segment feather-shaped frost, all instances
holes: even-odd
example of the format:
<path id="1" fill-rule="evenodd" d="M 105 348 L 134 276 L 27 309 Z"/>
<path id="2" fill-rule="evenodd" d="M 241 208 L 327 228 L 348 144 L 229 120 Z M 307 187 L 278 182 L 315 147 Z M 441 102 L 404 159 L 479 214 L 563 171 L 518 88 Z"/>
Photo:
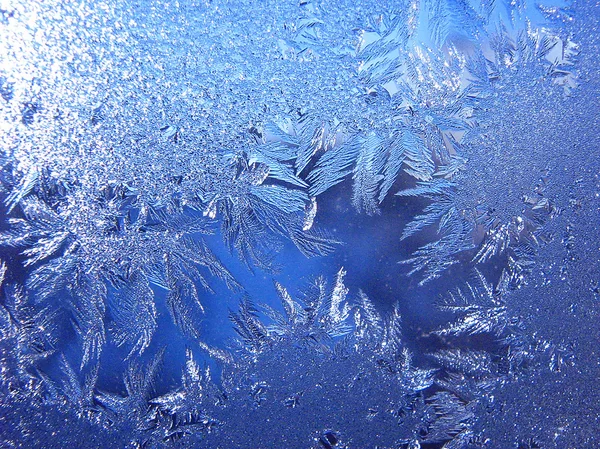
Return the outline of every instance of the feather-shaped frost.
<path id="1" fill-rule="evenodd" d="M 458 441 L 464 440 L 463 433 L 469 432 L 471 426 L 475 416 L 471 408 L 457 397 L 446 391 L 436 393 L 429 401 L 437 417 L 434 423 L 428 430 L 427 437 L 429 441 L 436 442 L 440 442 L 453 441 L 458 435 Z"/>
<path id="2" fill-rule="evenodd" d="M 275 124 L 270 123 L 265 126 L 264 135 L 266 142 L 249 150 L 249 164 L 260 163 L 267 165 L 269 169 L 268 176 L 274 179 L 299 187 L 304 188 L 308 187 L 305 181 L 296 175 L 294 167 L 294 162 L 297 156 L 299 144 L 296 136 L 289 135 L 282 130 Z"/>
<path id="3" fill-rule="evenodd" d="M 433 163 L 430 157 L 430 153 L 424 145 L 421 139 L 408 128 L 399 128 L 388 138 L 384 138 L 374 132 L 366 136 L 354 135 L 345 142 L 326 151 L 316 162 L 315 166 L 307 178 L 310 184 L 309 193 L 315 197 L 344 181 L 352 173 L 352 201 L 356 210 L 371 215 L 378 213 L 378 207 L 385 199 L 400 174 L 404 172 L 418 179 L 430 179 L 433 168 Z"/>
<path id="4" fill-rule="evenodd" d="M 240 304 L 238 313 L 230 312 L 229 316 L 234 325 L 235 331 L 241 338 L 246 348 L 252 352 L 260 352 L 271 340 L 267 329 L 258 318 L 257 310 L 255 306 L 249 298 L 245 298 Z"/>
<path id="5" fill-rule="evenodd" d="M 361 148 L 361 139 L 357 136 L 349 139 L 345 142 L 333 148 L 326 152 L 319 158 L 315 167 L 308 175 L 308 180 L 310 183 L 310 195 L 317 196 L 343 181 L 347 176 L 353 172 L 353 167 L 360 152 Z"/>
<path id="6" fill-rule="evenodd" d="M 288 189 L 282 186 L 274 185 L 264 185 L 251 188 L 251 194 L 255 196 L 261 201 L 276 207 L 286 214 L 291 214 L 304 211 L 308 198 L 307 194 L 304 191 Z"/>
<path id="7" fill-rule="evenodd" d="M 466 110 L 440 120 L 433 114 L 431 121 L 440 130 L 447 126 L 456 131 L 460 130 L 459 124 L 453 124 L 455 119 L 466 116 L 465 134 L 451 146 L 456 154 L 442 148 L 433 180 L 419 182 L 416 187 L 398 192 L 402 196 L 417 196 L 432 201 L 422 213 L 409 222 L 403 233 L 404 239 L 426 228 L 437 226 L 439 238 L 436 244 L 427 243 L 416 251 L 410 261 L 416 271 L 424 270 L 428 279 L 437 277 L 462 253 L 476 249 L 470 255 L 474 264 L 481 264 L 504 257 L 515 285 L 520 283 L 533 262 L 542 228 L 556 213 L 556 208 L 545 194 L 549 178 L 547 169 L 536 162 L 544 159 L 538 136 L 540 130 L 530 133 L 538 125 L 525 117 L 516 123 L 514 118 L 524 112 L 519 97 L 536 109 L 544 108 L 547 102 L 556 102 L 549 92 L 556 94 L 558 84 L 571 85 L 568 74 L 560 81 L 552 82 L 545 72 L 569 63 L 571 55 L 567 52 L 552 62 L 548 59 L 557 47 L 567 48 L 568 44 L 548 31 L 522 31 L 513 36 L 505 29 L 501 29 L 485 43 L 491 48 L 476 53 L 464 63 L 468 82 L 461 88 L 459 97 L 468 99 L 464 105 L 471 111 L 465 116 Z M 524 93 L 522 86 L 530 82 L 536 87 Z M 449 135 L 443 131 L 441 135 L 445 142 Z M 540 151 L 540 158 L 531 153 Z M 516 132 L 515 125 L 522 131 Z"/>
<path id="8" fill-rule="evenodd" d="M 467 283 L 465 287 L 450 293 L 447 299 L 439 306 L 444 310 L 459 314 L 458 319 L 435 332 L 440 335 L 447 336 L 475 335 L 487 333 L 499 336 L 503 333 L 509 322 L 506 307 L 502 299 L 503 288 L 500 284 L 497 290 L 485 279 L 481 272 L 477 271 L 472 282 Z"/>
<path id="9" fill-rule="evenodd" d="M 352 202 L 355 208 L 359 212 L 364 212 L 368 215 L 373 215 L 378 213 L 377 200 L 378 196 L 379 186 L 384 177 L 380 174 L 384 166 L 383 153 L 383 142 L 374 132 L 362 140 L 361 146 L 353 173 L 353 189 Z"/>
<path id="10" fill-rule="evenodd" d="M 153 293 L 147 280 L 139 276 L 119 289 L 111 299 L 109 306 L 114 321 L 113 332 L 115 341 L 118 346 L 125 345 L 131 348 L 129 356 L 143 353 L 149 345 L 157 326 L 157 315 Z"/>
<path id="11" fill-rule="evenodd" d="M 483 27 L 483 21 L 472 7 L 469 1 L 465 0 L 430 0 L 425 3 L 429 16 L 429 22 L 428 27 L 430 30 L 432 39 L 438 47 L 439 47 L 458 38 L 473 40 L 477 38 Z"/>
<path id="12" fill-rule="evenodd" d="M 374 341 L 378 343 L 382 341 L 384 329 L 384 323 L 383 319 L 372 302 L 361 289 L 359 293 L 360 306 L 355 313 L 355 318 L 356 334 L 367 343 L 370 340 Z"/>
<path id="13" fill-rule="evenodd" d="M 14 208 L 21 200 L 31 192 L 36 185 L 38 181 L 39 177 L 39 172 L 36 167 L 32 167 L 29 171 L 21 180 L 18 186 L 15 186 L 10 193 L 6 198 L 4 202 L 7 207 L 7 212 L 10 213 Z"/>
<path id="14" fill-rule="evenodd" d="M 205 414 L 203 409 L 208 401 L 208 395 L 212 393 L 213 387 L 210 376 L 210 371 L 203 372 L 195 360 L 192 351 L 188 348 L 186 352 L 186 362 L 182 372 L 181 387 L 177 390 L 152 399 L 148 402 L 156 409 L 151 412 L 147 418 L 149 428 L 153 431 L 153 436 L 167 443 L 177 441 L 189 435 L 197 435 L 210 431 L 219 424 L 219 422 Z"/>

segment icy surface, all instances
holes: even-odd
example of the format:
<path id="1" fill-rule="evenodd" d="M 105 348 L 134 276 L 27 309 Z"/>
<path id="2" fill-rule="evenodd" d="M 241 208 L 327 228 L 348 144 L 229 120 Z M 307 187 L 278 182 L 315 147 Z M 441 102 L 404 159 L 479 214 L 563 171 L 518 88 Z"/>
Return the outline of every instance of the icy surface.
<path id="1" fill-rule="evenodd" d="M 87 2 L 0 0 L 0 448 L 96 447 L 485 448 L 597 447 L 600 443 L 599 377 L 600 224 L 598 35 L 600 11 L 593 2 L 432 0 L 391 2 L 94 0 Z"/>

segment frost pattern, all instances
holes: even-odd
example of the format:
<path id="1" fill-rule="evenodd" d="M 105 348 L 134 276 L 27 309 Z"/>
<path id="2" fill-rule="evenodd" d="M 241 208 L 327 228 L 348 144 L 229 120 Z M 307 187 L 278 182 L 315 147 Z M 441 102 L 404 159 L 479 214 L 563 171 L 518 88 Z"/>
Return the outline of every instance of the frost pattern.
<path id="1" fill-rule="evenodd" d="M 109 442 L 125 438 L 141 446 L 160 447 L 183 440 L 186 444 L 202 440 L 210 447 L 218 441 L 234 445 L 243 444 L 249 433 L 266 443 L 274 437 L 309 445 L 313 437 L 330 432 L 345 440 L 368 444 L 375 434 L 382 444 L 413 444 L 460 441 L 469 433 L 472 418 L 467 401 L 446 390 L 431 393 L 435 371 L 414 366 L 410 351 L 404 346 L 398 309 L 388 318 L 380 316 L 365 294 L 360 291 L 357 303 L 351 306 L 343 279 L 344 271 L 340 270 L 334 283 L 330 286 L 320 277 L 308 290 L 303 300 L 294 299 L 281 284 L 276 285 L 281 302 L 281 311 L 263 306 L 271 324 L 266 323 L 248 298 L 231 317 L 240 337 L 240 352 L 227 353 L 203 346 L 223 363 L 221 381 L 213 380 L 210 368 L 200 368 L 191 350 L 186 350 L 186 361 L 179 386 L 170 392 L 156 395 L 156 386 L 165 354 L 162 348 L 145 364 L 131 359 L 123 377 L 124 393 L 115 393 L 97 389 L 98 364 L 82 379 L 63 355 L 60 360 L 61 381 L 53 383 L 39 370 L 31 371 L 32 385 L 37 385 L 37 394 L 46 397 L 44 404 L 59 404 L 59 414 L 75 413 L 80 421 L 92 425 Z M 305 426 L 299 428 L 293 424 L 304 411 L 311 411 Z M 11 335 L 3 335 L 2 344 L 10 342 Z M 353 415 L 354 423 L 339 417 Z"/>
<path id="2" fill-rule="evenodd" d="M 448 373 L 451 379 L 457 376 L 469 379 L 476 384 L 481 384 L 473 391 L 492 392 L 493 388 L 513 380 L 525 372 L 534 372 L 534 367 L 543 366 L 549 367 L 551 371 L 560 370 L 559 366 L 568 363 L 569 351 L 562 343 L 550 341 L 536 335 L 531 335 L 525 332 L 523 318 L 516 315 L 518 294 L 509 288 L 510 275 L 505 272 L 496 286 L 491 285 L 480 272 L 476 271 L 473 280 L 454 292 L 450 292 L 440 305 L 440 309 L 453 314 L 456 318 L 433 333 L 444 339 L 449 348 L 439 350 L 431 355 Z M 460 347 L 462 338 L 475 336 L 491 336 L 498 342 L 493 350 L 483 351 Z"/>
<path id="3" fill-rule="evenodd" d="M 268 306 L 263 309 L 271 324 L 265 324 L 258 313 L 258 308 L 243 300 L 237 313 L 230 315 L 241 338 L 243 364 L 237 365 L 238 373 L 245 385 L 247 400 L 229 396 L 230 405 L 236 405 L 240 418 L 232 425 L 245 433 L 247 416 L 263 417 L 278 421 L 274 431 L 277 436 L 299 444 L 329 429 L 339 439 L 370 445 L 375 434 L 379 444 L 416 444 L 452 440 L 458 430 L 468 428 L 450 409 L 465 407 L 461 400 L 454 404 L 454 394 L 446 397 L 429 397 L 428 388 L 432 385 L 434 372 L 413 366 L 412 356 L 403 343 L 400 319 L 397 309 L 387 320 L 378 313 L 366 295 L 360 291 L 356 305 L 349 303 L 349 291 L 342 282 L 345 272 L 341 269 L 331 287 L 320 277 L 305 291 L 302 299 L 293 298 L 282 284 L 275 284 L 281 303 L 281 311 Z M 310 416 L 306 415 L 308 432 L 301 434 L 290 423 L 305 410 L 311 410 Z M 230 431 L 225 438 L 232 444 L 236 444 L 236 431 Z M 381 404 L 382 396 L 396 398 L 387 405 Z M 355 425 L 344 418 L 349 412 L 354 416 Z M 231 379 L 226 379 L 231 389 L 240 387 Z M 424 419 L 426 427 L 416 433 Z M 352 365 L 360 367 L 359 373 L 352 369 Z M 260 417 L 253 425 L 264 421 Z M 440 421 L 447 421 L 446 427 Z"/>
<path id="4" fill-rule="evenodd" d="M 469 83 L 465 90 L 472 112 L 468 120 L 470 128 L 455 148 L 458 152 L 440 165 L 431 181 L 419 181 L 416 187 L 402 190 L 397 194 L 405 197 L 416 196 L 430 200 L 431 204 L 408 224 L 403 235 L 403 239 L 427 227 L 436 226 L 439 239 L 435 244 L 428 244 L 417 250 L 413 257 L 404 262 L 413 264 L 413 271 L 425 272 L 425 281 L 438 277 L 446 268 L 455 263 L 460 253 L 476 248 L 471 257 L 475 264 L 484 263 L 493 258 L 506 257 L 513 284 L 519 284 L 530 267 L 538 245 L 544 240 L 543 225 L 557 214 L 558 210 L 544 193 L 552 173 L 542 163 L 544 150 L 538 137 L 544 126 L 544 119 L 518 118 L 523 111 L 560 103 L 560 86 L 568 87 L 573 79 L 569 67 L 573 44 L 558 37 L 541 33 L 520 32 L 514 41 L 506 31 L 492 37 L 489 50 L 495 56 L 491 58 L 483 51 L 466 62 Z M 525 91 L 522 86 L 534 82 L 534 87 Z"/>
<path id="5" fill-rule="evenodd" d="M 39 300 L 48 302 L 55 310 L 68 309 L 72 315 L 83 346 L 82 366 L 98 358 L 106 341 L 105 316 L 109 306 L 115 327 L 115 340 L 118 345 L 128 343 L 132 352 L 141 353 L 148 345 L 156 327 L 155 299 L 150 284 L 167 290 L 166 302 L 173 319 L 184 332 L 194 334 L 194 307 L 198 313 L 203 311 L 197 284 L 210 291 L 207 276 L 219 277 L 232 288 L 237 288 L 238 284 L 203 242 L 185 236 L 195 232 L 210 232 L 209 222 L 200 215 L 181 214 L 168 216 L 154 213 L 143 216 L 127 204 L 131 200 L 126 189 L 111 189 L 98 201 L 93 201 L 78 194 L 52 197 L 57 206 L 54 210 L 44 201 L 31 196 L 22 203 L 23 218 L 11 219 L 12 230 L 2 238 L 4 245 L 26 248 L 22 251 L 25 266 L 36 265 L 28 280 L 28 286 Z M 69 305 L 64 304 L 65 294 L 69 301 Z M 114 295 L 109 295 L 109 289 L 115 291 Z"/>
<path id="6" fill-rule="evenodd" d="M 166 59 L 154 66 L 142 55 L 149 55 L 139 40 L 120 26 L 136 14 L 117 4 L 107 17 L 91 4 L 80 14 L 73 5 L 48 4 L 19 5 L 3 30 L 8 44 L 2 47 L 2 59 L 10 62 L 3 77 L 6 90 L 2 105 L 2 155 L 4 198 L 9 226 L 0 237 L 2 246 L 18 248 L 28 274 L 27 289 L 54 311 L 67 311 L 82 344 L 82 367 L 99 359 L 109 333 L 113 342 L 139 355 L 149 346 L 157 326 L 156 301 L 165 293 L 165 303 L 173 320 L 184 334 L 196 336 L 198 315 L 203 312 L 203 297 L 212 291 L 213 278 L 221 279 L 232 291 L 241 288 L 203 240 L 202 234 L 213 234 L 218 227 L 225 243 L 250 266 L 274 271 L 273 255 L 289 240 L 307 257 L 331 253 L 336 243 L 324 233 L 306 223 L 311 202 L 303 182 L 281 176 L 289 184 L 281 185 L 267 181 L 270 159 L 249 159 L 232 136 L 208 148 L 205 125 L 225 122 L 211 114 L 233 107 L 226 99 L 216 97 L 207 85 L 188 96 L 186 83 L 168 83 L 162 93 L 137 87 L 152 73 L 158 76 L 155 87 L 180 70 L 180 58 Z M 73 28 L 91 29 L 87 35 L 57 34 L 52 21 L 61 22 L 61 15 L 74 18 Z M 142 5 L 137 12 L 156 25 L 160 19 Z M 35 32 L 44 37 L 44 52 L 34 52 Z M 251 132 L 244 135 L 244 147 L 256 148 Z M 106 75 L 114 79 L 107 89 Z M 159 56 L 164 48 L 153 48 Z M 83 93 L 93 90 L 92 99 Z M 135 60 L 146 61 L 139 67 Z M 30 49 L 21 55 L 20 48 Z M 227 103 L 212 107 L 221 100 Z"/>
<path id="7" fill-rule="evenodd" d="M 0 416 L 10 445 L 81 445 L 80 435 L 90 435 L 89 447 L 170 447 L 182 445 L 245 447 L 249 434 L 266 447 L 279 440 L 300 447 L 367 447 L 375 443 L 383 447 L 487 447 L 476 426 L 497 407 L 496 396 L 526 372 L 537 378 L 567 372 L 574 366 L 573 345 L 529 329 L 518 312 L 519 289 L 533 270 L 536 251 L 553 238 L 545 231 L 562 212 L 547 192 L 555 180 L 541 136 L 551 142 L 559 104 L 578 86 L 574 70 L 578 48 L 559 24 L 572 22 L 570 9 L 546 3 L 430 0 L 380 6 L 381 11 L 301 1 L 299 5 L 266 2 L 256 14 L 221 3 L 200 6 L 188 1 L 165 5 L 109 3 L 18 2 L 0 11 L 0 130 L 0 194 L 4 211 L 0 239 L 7 263 L 0 263 L 0 374 Z M 234 294 L 244 289 L 211 249 L 215 232 L 252 272 L 275 274 L 277 253 L 289 242 L 307 257 L 329 255 L 340 244 L 318 227 L 321 196 L 341 183 L 351 183 L 354 211 L 376 216 L 390 204 L 391 194 L 430 202 L 401 232 L 404 240 L 433 229 L 435 236 L 402 262 L 424 275 L 421 283 L 436 278 L 466 255 L 472 264 L 504 269 L 496 287 L 481 274 L 449 295 L 441 310 L 455 314 L 453 321 L 428 334 L 441 348 L 428 354 L 428 368 L 418 368 L 403 338 L 399 307 L 383 317 L 364 292 L 350 293 L 341 269 L 331 285 L 319 277 L 300 299 L 275 280 L 280 306 L 256 305 L 247 295 L 230 317 L 239 338 L 237 352 L 210 347 L 199 339 L 198 321 L 219 282 Z M 180 384 L 167 392 L 161 382 L 166 350 L 154 346 L 163 307 L 180 333 L 198 346 L 186 349 Z M 121 392 L 100 387 L 106 351 L 113 344 L 126 352 Z M 557 278 L 570 279 L 568 271 L 576 262 L 571 224 L 565 236 L 567 259 Z M 197 348 L 219 364 L 219 379 L 197 360 Z M 474 349 L 463 343 L 472 338 L 493 338 L 493 349 Z M 519 440 L 518 447 L 538 447 L 538 436 Z M 66 343 L 74 335 L 81 349 L 74 356 Z M 586 289 L 597 294 L 597 278 Z"/>

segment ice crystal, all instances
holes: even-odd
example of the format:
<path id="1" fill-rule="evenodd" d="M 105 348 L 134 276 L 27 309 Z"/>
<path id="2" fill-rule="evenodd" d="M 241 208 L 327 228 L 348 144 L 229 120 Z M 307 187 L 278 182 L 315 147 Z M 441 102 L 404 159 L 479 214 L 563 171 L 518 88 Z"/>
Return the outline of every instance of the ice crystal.
<path id="1" fill-rule="evenodd" d="M 128 204 L 127 188 L 108 190 L 100 199 L 85 198 L 79 191 L 52 198 L 56 205 L 53 209 L 46 202 L 31 196 L 22 203 L 23 218 L 11 218 L 11 231 L 3 236 L 4 245 L 24 247 L 25 266 L 33 265 L 34 269 L 28 280 L 28 287 L 41 300 L 60 299 L 66 292 L 71 301 L 69 306 L 55 301 L 53 307 L 70 310 L 75 320 L 75 326 L 82 339 L 83 351 L 82 365 L 98 357 L 106 340 L 105 321 L 106 307 L 110 305 L 117 344 L 129 343 L 132 352 L 141 353 L 148 345 L 156 327 L 156 315 L 151 284 L 168 290 L 167 304 L 174 320 L 185 332 L 194 333 L 193 315 L 194 306 L 199 313 L 202 309 L 197 284 L 210 291 L 207 275 L 222 278 L 233 289 L 238 284 L 200 239 L 185 238 L 186 234 L 209 231 L 207 220 L 197 214 L 167 216 L 159 214 L 139 215 Z M 109 288 L 115 290 L 115 295 L 109 295 Z M 138 326 L 138 319 L 144 325 Z"/>
<path id="2" fill-rule="evenodd" d="M 306 426 L 315 435 L 321 428 L 330 429 L 343 440 L 371 444 L 375 434 L 379 445 L 447 442 L 468 429 L 472 414 L 466 411 L 464 402 L 452 394 L 428 396 L 427 389 L 432 385 L 434 371 L 414 368 L 410 352 L 403 343 L 400 316 L 397 308 L 387 319 L 379 314 L 367 296 L 361 291 L 357 305 L 348 306 L 348 290 L 343 283 L 344 270 L 340 270 L 333 286 L 328 288 L 320 278 L 302 302 L 292 298 L 283 286 L 276 284 L 284 313 L 267 306 L 265 313 L 274 322 L 270 326 L 262 323 L 257 309 L 244 300 L 232 318 L 247 350 L 252 356 L 250 363 L 239 367 L 241 373 L 231 372 L 233 376 L 241 376 L 249 392 L 249 398 L 240 403 L 237 395 L 228 399 L 241 415 L 234 425 L 244 429 L 247 413 L 277 421 L 275 426 L 269 425 L 269 432 L 289 441 L 309 441 L 310 432 L 299 433 L 288 424 L 296 413 L 311 409 Z M 384 406 L 379 402 L 382 394 L 396 399 Z M 231 442 L 237 441 L 236 432 L 229 432 L 226 439 Z M 228 376 L 229 389 L 240 388 Z M 391 416 L 383 410 L 392 410 Z M 255 424 L 263 422 L 260 417 Z"/>
<path id="3" fill-rule="evenodd" d="M 336 434 L 336 441 L 355 441 L 370 445 L 374 434 L 381 444 L 413 444 L 443 442 L 463 439 L 469 428 L 471 416 L 466 402 L 450 392 L 430 394 L 434 372 L 414 366 L 411 355 L 402 342 L 398 309 L 386 320 L 362 292 L 358 305 L 349 306 L 348 290 L 343 283 L 343 270 L 329 289 L 319 280 L 308 297 L 321 298 L 321 302 L 304 308 L 282 285 L 277 285 L 284 313 L 266 308 L 275 323 L 272 327 L 264 323 L 254 307 L 245 299 L 232 317 L 246 348 L 253 356 L 251 362 L 241 353 L 223 357 L 223 373 L 219 384 L 212 380 L 209 368 L 201 369 L 190 349 L 186 350 L 186 360 L 180 384 L 175 390 L 159 395 L 154 392 L 165 351 L 160 349 L 147 364 L 131 360 L 123 377 L 125 392 L 119 393 L 100 390 L 97 386 L 98 364 L 83 377 L 76 372 L 64 356 L 60 360 L 61 381 L 57 384 L 43 379 L 39 388 L 56 403 L 68 405 L 81 421 L 89 423 L 109 438 L 121 435 L 141 446 L 164 447 L 181 440 L 187 444 L 201 439 L 210 446 L 218 441 L 226 441 L 230 444 L 244 444 L 249 435 L 266 442 L 278 438 L 309 446 L 321 435 Z M 304 416 L 302 426 L 295 425 L 298 416 Z"/>
<path id="4" fill-rule="evenodd" d="M 472 126 L 456 148 L 461 151 L 456 155 L 451 155 L 438 169 L 432 181 L 421 181 L 416 187 L 398 192 L 402 196 L 421 196 L 432 201 L 423 214 L 414 218 L 405 229 L 404 238 L 428 226 L 437 225 L 439 237 L 438 244 L 422 246 L 408 262 L 414 265 L 414 271 L 424 270 L 427 279 L 438 277 L 444 269 L 456 262 L 456 258 L 461 252 L 477 248 L 471 259 L 477 264 L 505 255 L 515 284 L 520 283 L 540 242 L 542 226 L 559 212 L 544 192 L 551 176 L 542 154 L 548 150 L 537 135 L 548 131 L 546 122 L 559 119 L 552 111 L 539 120 L 520 116 L 525 111 L 539 110 L 548 111 L 559 106 L 562 100 L 559 84 L 569 85 L 572 76 L 566 68 L 572 55 L 568 49 L 573 45 L 555 36 L 525 32 L 520 32 L 515 41 L 505 31 L 493 37 L 490 43 L 491 59 L 483 54 L 471 58 L 467 64 L 469 81 L 465 91 L 472 111 L 468 121 Z M 557 47 L 562 49 L 561 56 L 552 53 Z"/>
<path id="5" fill-rule="evenodd" d="M 436 333 L 444 336 L 475 335 L 485 333 L 490 333 L 500 337 L 508 324 L 507 312 L 503 300 L 505 285 L 500 285 L 495 288 L 487 281 L 481 273 L 477 271 L 474 282 L 467 283 L 465 287 L 449 294 L 448 298 L 439 306 L 445 311 L 464 314 L 459 320 L 440 329 Z"/>
<path id="6" fill-rule="evenodd" d="M 597 217 L 597 116 L 588 99 L 597 97 L 597 12 L 583 2 L 435 0 L 390 2 L 228 2 L 26 1 L 0 3 L 0 252 L 0 408 L 1 446 L 14 447 L 322 447 L 597 447 L 597 413 L 594 402 L 597 308 L 598 290 Z M 373 272 L 368 282 L 341 268 L 331 281 L 319 276 L 301 296 L 281 278 L 274 280 L 274 298 L 246 293 L 277 272 L 291 250 L 310 257 L 331 255 L 353 229 L 393 217 L 406 225 L 394 228 L 402 242 L 394 259 L 410 266 L 407 287 L 392 292 L 390 273 Z M 439 306 L 448 321 L 433 328 L 401 318 L 411 306 L 413 292 L 426 308 L 433 292 L 420 287 L 458 264 L 476 271 L 473 280 L 441 279 L 455 286 Z M 228 349 L 209 340 L 228 331 L 216 315 L 240 294 L 243 299 L 229 317 L 238 342 Z M 285 275 L 301 278 L 314 267 L 359 265 L 344 254 L 321 258 L 311 266 L 284 267 Z M 370 216 L 327 228 L 326 216 L 339 211 Z M 388 290 L 395 296 L 373 302 L 365 292 Z M 332 193 L 348 191 L 349 212 L 339 197 L 332 212 Z M 237 268 L 227 249 L 245 265 Z"/>
<path id="7" fill-rule="evenodd" d="M 4 285 L 5 300 L 0 305 L 1 324 L 0 335 L 0 343 L 3 355 L 0 361 L 0 370 L 2 374 L 0 381 L 3 396 L 17 400 L 25 400 L 39 395 L 42 388 L 40 377 L 35 374 L 40 363 L 55 352 L 56 339 L 52 337 L 55 316 L 47 309 L 36 310 L 31 298 L 20 288 L 13 285 Z"/>

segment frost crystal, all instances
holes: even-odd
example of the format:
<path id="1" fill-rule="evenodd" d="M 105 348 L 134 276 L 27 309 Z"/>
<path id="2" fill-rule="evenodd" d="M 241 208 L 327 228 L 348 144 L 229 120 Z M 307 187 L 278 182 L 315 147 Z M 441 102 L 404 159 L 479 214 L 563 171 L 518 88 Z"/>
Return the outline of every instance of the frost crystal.
<path id="1" fill-rule="evenodd" d="M 538 135 L 551 132 L 546 122 L 559 119 L 550 112 L 542 112 L 544 117 L 532 119 L 530 111 L 552 111 L 562 100 L 560 85 L 569 86 L 573 78 L 568 69 L 571 43 L 558 37 L 541 33 L 521 32 L 514 39 L 505 30 L 490 38 L 489 46 L 466 62 L 467 86 L 463 89 L 471 112 L 466 120 L 470 127 L 455 147 L 457 154 L 448 154 L 448 159 L 438 167 L 433 180 L 420 181 L 416 187 L 400 191 L 397 195 L 425 197 L 432 202 L 421 215 L 414 218 L 405 228 L 404 237 L 436 224 L 440 238 L 436 245 L 428 244 L 417 250 L 414 257 L 405 261 L 414 265 L 414 271 L 424 270 L 427 280 L 437 277 L 449 266 L 455 263 L 459 253 L 477 248 L 471 259 L 478 264 L 502 256 L 506 257 L 513 281 L 518 285 L 528 270 L 540 238 L 543 225 L 557 214 L 557 209 L 544 193 L 553 176 L 544 162 L 547 149 Z"/>
<path id="2" fill-rule="evenodd" d="M 411 0 L 371 2 L 179 0 L 171 1 L 90 0 L 86 2 L 0 0 L 0 447 L 271 447 L 370 448 L 598 447 L 597 412 L 594 401 L 598 284 L 598 114 L 589 101 L 598 97 L 598 13 L 584 1 L 538 0 Z M 298 295 L 296 286 L 313 272 L 326 273 Z M 430 308 L 438 287 L 449 291 L 433 315 Z M 402 283 L 397 262 L 407 266 Z"/>

